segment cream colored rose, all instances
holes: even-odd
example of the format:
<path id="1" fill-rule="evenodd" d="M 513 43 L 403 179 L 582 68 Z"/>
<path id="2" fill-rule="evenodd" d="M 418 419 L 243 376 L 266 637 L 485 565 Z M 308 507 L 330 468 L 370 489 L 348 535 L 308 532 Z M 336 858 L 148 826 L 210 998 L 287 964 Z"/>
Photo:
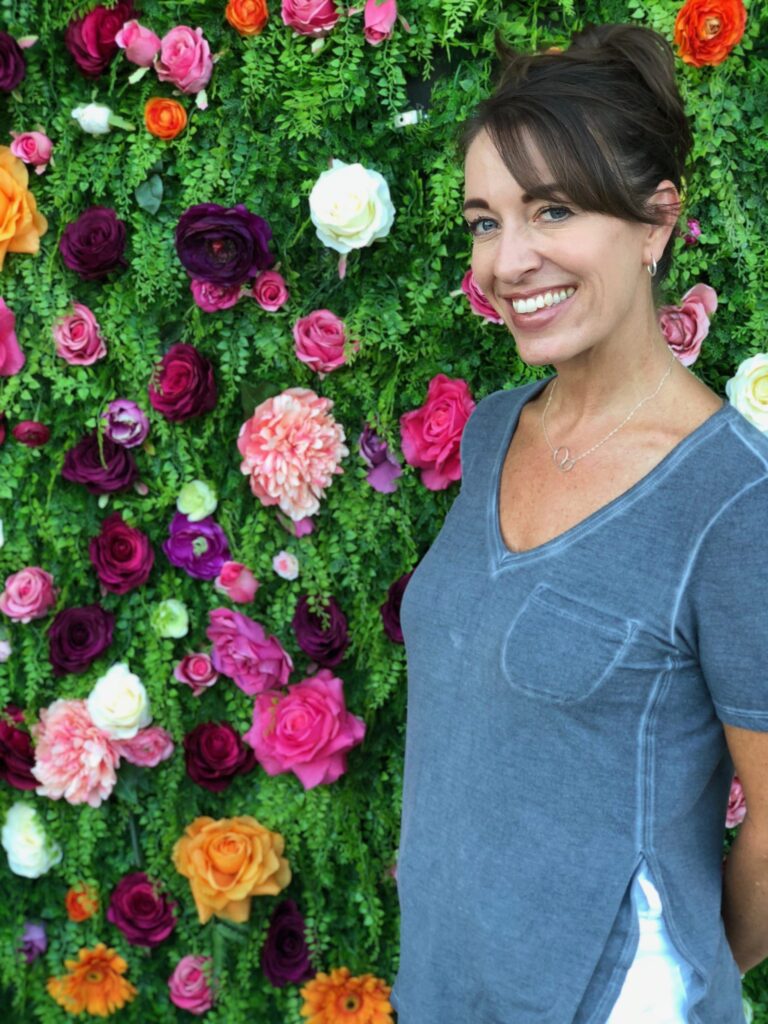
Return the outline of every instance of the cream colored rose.
<path id="1" fill-rule="evenodd" d="M 29 878 L 37 878 L 46 873 L 63 858 L 60 846 L 47 837 L 41 820 L 34 806 L 25 802 L 18 801 L 11 806 L 7 813 L 1 835 L 2 845 L 6 852 L 10 870 L 18 875 Z"/>
<path id="2" fill-rule="evenodd" d="M 93 723 L 113 739 L 130 739 L 151 722 L 151 715 L 148 695 L 139 677 L 132 673 L 126 663 L 116 663 L 96 683 L 87 700 L 87 707 Z"/>
<path id="3" fill-rule="evenodd" d="M 761 353 L 743 361 L 739 366 L 734 377 L 727 381 L 725 390 L 730 403 L 747 419 L 761 431 L 768 433 L 768 353 Z"/>
<path id="4" fill-rule="evenodd" d="M 316 227 L 318 236 L 325 245 L 343 255 L 355 249 L 370 245 L 374 240 L 385 237 L 389 233 L 395 214 L 387 182 L 382 175 L 359 164 L 349 164 L 333 159 L 331 169 L 320 174 L 310 194 L 309 201 L 311 218 Z"/>
<path id="5" fill-rule="evenodd" d="M 201 480 L 194 480 L 183 485 L 177 499 L 177 510 L 186 515 L 190 522 L 197 522 L 213 514 L 217 507 L 217 495 L 209 484 Z"/>

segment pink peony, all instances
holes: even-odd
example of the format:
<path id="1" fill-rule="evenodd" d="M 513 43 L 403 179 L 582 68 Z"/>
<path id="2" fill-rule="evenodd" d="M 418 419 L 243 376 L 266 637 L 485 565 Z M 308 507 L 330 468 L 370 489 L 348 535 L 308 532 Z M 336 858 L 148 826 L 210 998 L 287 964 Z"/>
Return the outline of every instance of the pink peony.
<path id="1" fill-rule="evenodd" d="M 746 816 L 747 810 L 745 798 L 741 782 L 738 776 L 734 776 L 731 786 L 728 803 L 725 825 L 728 829 L 736 827 L 742 823 Z"/>
<path id="2" fill-rule="evenodd" d="M 420 408 L 404 414 L 400 421 L 402 448 L 406 460 L 409 464 L 422 470 L 421 477 L 422 482 L 429 490 L 441 490 L 461 478 L 460 445 L 463 430 L 475 406 L 467 383 L 461 379 L 451 379 L 443 374 L 437 374 L 429 383 L 426 403 Z"/>
<path id="3" fill-rule="evenodd" d="M 59 319 L 54 325 L 52 330 L 57 355 L 63 358 L 71 365 L 90 365 L 107 355 L 107 349 L 96 317 L 88 307 L 79 303 L 73 303 L 73 312 Z"/>
<path id="4" fill-rule="evenodd" d="M 214 283 L 193 278 L 190 283 L 193 298 L 198 307 L 206 312 L 214 312 L 234 306 L 239 300 L 242 293 L 241 285 L 230 286 L 226 285 L 218 285 Z"/>
<path id="5" fill-rule="evenodd" d="M 295 521 L 314 514 L 319 510 L 321 500 L 334 475 L 344 472 L 339 465 L 340 460 L 348 455 L 343 428 L 329 415 L 334 403 L 306 388 L 290 388 L 260 404 L 239 432 L 237 444 L 243 460 L 239 469 L 249 476 L 252 493 L 266 506 L 276 505 Z"/>
<path id="6" fill-rule="evenodd" d="M 268 270 L 260 273 L 253 283 L 252 290 L 252 295 L 263 310 L 270 312 L 276 312 L 288 301 L 289 295 L 285 281 L 280 273 Z"/>
<path id="7" fill-rule="evenodd" d="M 291 687 L 285 696 L 277 697 L 273 694 L 261 694 L 256 698 L 252 728 L 242 737 L 253 747 L 258 761 L 270 776 L 293 770 L 306 789 L 336 781 L 347 770 L 346 753 L 363 741 L 366 724 L 346 710 L 342 681 L 328 669 L 321 669 L 317 674 Z"/>
<path id="8" fill-rule="evenodd" d="M 155 67 L 160 81 L 169 81 L 187 95 L 196 93 L 205 88 L 212 74 L 213 62 L 209 45 L 203 35 L 202 29 L 181 25 L 173 28 L 162 38 L 160 52 L 155 61 Z"/>
<path id="9" fill-rule="evenodd" d="M 323 37 L 330 32 L 336 24 L 339 16 L 335 0 L 282 0 L 281 14 L 283 22 L 297 33 L 317 37 Z"/>
<path id="10" fill-rule="evenodd" d="M 135 736 L 129 739 L 112 740 L 112 745 L 119 755 L 131 764 L 143 767 L 154 767 L 161 762 L 170 758 L 174 750 L 174 743 L 169 733 L 161 727 L 153 725 L 140 729 Z"/>
<path id="11" fill-rule="evenodd" d="M 380 44 L 391 37 L 394 25 L 397 18 L 397 5 L 396 0 L 366 0 L 364 11 L 364 33 L 366 41 L 370 44 L 375 46 Z"/>
<path id="12" fill-rule="evenodd" d="M 21 623 L 28 623 L 33 620 L 45 617 L 56 602 L 58 592 L 55 587 L 52 575 L 39 567 L 26 567 L 6 578 L 4 591 L 0 596 L 0 611 L 12 619 Z"/>
<path id="13" fill-rule="evenodd" d="M 661 331 L 669 346 L 684 366 L 691 366 L 699 356 L 701 345 L 709 332 L 710 318 L 716 311 L 718 303 L 717 295 L 714 289 L 707 285 L 700 283 L 691 288 L 683 297 L 679 306 L 663 306 L 658 311 L 658 320 Z"/>
<path id="14" fill-rule="evenodd" d="M 202 956 L 186 955 L 178 962 L 168 982 L 170 1000 L 176 1006 L 194 1015 L 201 1015 L 211 1009 L 214 1003 L 214 996 L 210 981 L 210 958 Z"/>
<path id="15" fill-rule="evenodd" d="M 39 131 L 25 132 L 21 133 L 12 131 L 13 142 L 10 147 L 12 154 L 28 164 L 34 166 L 37 174 L 42 174 L 51 159 L 53 148 L 53 143 L 47 135 Z"/>
<path id="16" fill-rule="evenodd" d="M 219 607 L 209 613 L 209 625 L 206 635 L 213 645 L 212 660 L 215 669 L 231 678 L 241 690 L 252 696 L 267 690 L 286 685 L 293 666 L 292 660 L 275 636 L 267 636 L 263 626 L 239 612 Z"/>
<path id="17" fill-rule="evenodd" d="M 11 376 L 17 374 L 23 367 L 25 363 L 25 357 L 19 345 L 15 331 L 15 315 L 0 297 L 0 376 Z"/>
<path id="18" fill-rule="evenodd" d="M 96 808 L 111 794 L 116 782 L 116 771 L 120 762 L 120 755 L 109 737 L 92 723 L 85 700 L 59 700 L 40 711 L 40 722 L 31 729 L 36 741 L 33 775 L 41 784 L 37 789 L 37 794 L 54 799 L 65 799 L 71 804 L 87 803 Z"/>
<path id="19" fill-rule="evenodd" d="M 141 25 L 137 20 L 133 19 L 124 23 L 115 37 L 115 42 L 120 48 L 124 49 L 127 60 L 141 67 L 149 67 L 160 49 L 161 41 L 155 33 Z"/>
<path id="20" fill-rule="evenodd" d="M 260 584 L 251 571 L 241 563 L 230 561 L 224 563 L 214 583 L 216 590 L 226 595 L 235 603 L 251 603 Z"/>
<path id="21" fill-rule="evenodd" d="M 204 653 L 192 653 L 184 657 L 174 668 L 174 676 L 178 681 L 190 686 L 196 697 L 215 684 L 219 677 L 208 654 Z"/>
<path id="22" fill-rule="evenodd" d="M 476 283 L 471 269 L 466 272 L 461 283 L 461 290 L 467 296 L 471 308 L 473 312 L 489 321 L 500 325 L 503 321 L 494 308 L 490 304 L 484 294 Z"/>
<path id="23" fill-rule="evenodd" d="M 345 347 L 346 343 L 345 325 L 342 320 L 327 309 L 319 309 L 298 320 L 293 327 L 296 357 L 322 376 L 339 368 L 346 363 Z"/>

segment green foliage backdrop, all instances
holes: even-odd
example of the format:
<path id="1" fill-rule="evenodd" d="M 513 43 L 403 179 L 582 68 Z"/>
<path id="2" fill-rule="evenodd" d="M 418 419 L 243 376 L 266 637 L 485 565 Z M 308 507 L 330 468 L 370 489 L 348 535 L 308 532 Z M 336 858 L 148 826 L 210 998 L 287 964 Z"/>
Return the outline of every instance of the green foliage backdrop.
<path id="1" fill-rule="evenodd" d="M 258 956 L 274 898 L 257 898 L 248 927 L 198 923 L 186 883 L 170 866 L 170 848 L 194 816 L 250 814 L 283 835 L 295 879 L 288 891 L 307 916 L 318 968 L 346 965 L 393 980 L 397 965 L 397 899 L 389 869 L 396 859 L 405 699 L 405 655 L 383 633 L 378 610 L 389 584 L 414 566 L 438 528 L 456 491 L 428 492 L 409 468 L 393 496 L 370 489 L 354 441 L 367 419 L 399 450 L 398 417 L 423 403 L 428 382 L 437 371 L 467 379 L 476 399 L 531 378 L 504 328 L 486 324 L 455 294 L 468 263 L 469 244 L 460 219 L 461 171 L 455 147 L 456 127 L 490 85 L 495 30 L 524 48 L 561 45 L 584 23 L 636 20 L 672 37 L 676 0 L 531 0 L 402 0 L 411 33 L 398 24 L 392 40 L 374 49 L 363 40 L 361 15 L 342 17 L 319 53 L 282 24 L 275 0 L 263 35 L 243 39 L 223 19 L 224 0 L 145 0 L 140 20 L 161 35 L 178 23 L 202 27 L 218 59 L 202 112 L 185 96 L 189 127 L 175 142 L 160 142 L 145 131 L 141 112 L 149 95 L 172 95 L 152 74 L 134 86 L 122 55 L 97 81 L 83 78 L 62 44 L 66 23 L 93 5 L 69 0 L 0 0 L 2 26 L 15 35 L 39 34 L 17 96 L 0 96 L 0 144 L 10 143 L 9 131 L 42 126 L 55 142 L 55 164 L 29 184 L 50 225 L 38 258 L 10 254 L 0 277 L 0 293 L 13 311 L 28 364 L 16 378 L 0 379 L 0 406 L 11 423 L 34 418 L 50 425 L 52 441 L 36 451 L 9 440 L 0 450 L 0 512 L 8 538 L 0 554 L 0 579 L 28 564 L 52 571 L 61 593 L 57 607 L 92 603 L 100 595 L 86 546 L 107 513 L 117 510 L 151 536 L 158 556 L 149 584 L 123 597 L 107 596 L 102 603 L 118 615 L 115 644 L 84 676 L 52 677 L 44 621 L 8 628 L 14 654 L 0 669 L 0 702 L 17 701 L 31 717 L 58 697 L 83 697 L 110 663 L 125 659 L 147 685 L 155 719 L 178 741 L 175 757 L 154 769 L 121 768 L 117 791 L 99 810 L 33 797 L 64 854 L 61 864 L 36 882 L 16 877 L 0 857 L 0 998 L 11 1021 L 53 1023 L 68 1019 L 45 992 L 45 980 L 82 946 L 104 941 L 122 952 L 141 995 L 120 1013 L 125 1022 L 167 1022 L 185 1017 L 168 1002 L 166 980 L 179 957 L 190 952 L 213 955 L 224 989 L 210 1022 L 298 1024 L 299 991 L 273 989 L 261 975 Z M 269 779 L 259 768 L 218 796 L 198 788 L 185 776 L 180 740 L 200 721 L 224 719 L 245 731 L 253 702 L 225 678 L 198 700 L 172 679 L 173 666 L 186 651 L 204 648 L 208 609 L 221 604 L 212 588 L 171 567 L 160 550 L 181 484 L 196 477 L 214 482 L 233 554 L 263 581 L 250 613 L 289 648 L 299 679 L 307 663 L 288 626 L 299 593 L 336 597 L 349 619 L 352 645 L 340 668 L 349 708 L 368 723 L 365 743 L 350 754 L 348 775 L 306 793 L 292 774 Z M 699 245 L 680 249 L 668 290 L 672 302 L 699 280 L 716 287 L 721 304 L 695 370 L 718 392 L 743 358 L 767 348 L 767 277 L 766 4 L 753 1 L 743 43 L 720 67 L 697 70 L 679 63 L 680 79 L 696 133 L 695 163 L 687 194 L 687 214 L 702 223 Z M 332 398 L 352 451 L 317 517 L 315 534 L 296 542 L 250 495 L 234 442 L 260 386 L 276 391 L 299 384 Z M 146 497 L 129 492 L 100 501 L 60 477 L 63 457 L 114 396 L 133 398 L 149 411 L 146 390 L 152 366 L 171 343 L 191 341 L 215 363 L 220 395 L 216 411 L 189 423 L 171 424 L 152 412 L 151 448 L 137 454 Z M 189 205 L 206 201 L 245 205 L 268 220 L 292 299 L 275 315 L 249 301 L 211 315 L 196 308 L 172 241 L 177 218 Z M 308 218 L 308 191 L 331 157 L 377 169 L 388 180 L 397 214 L 389 239 L 351 255 L 346 280 L 338 280 L 336 255 L 321 245 Z M 129 945 L 103 915 L 109 893 L 123 874 L 140 868 L 163 880 L 182 908 L 175 936 L 150 954 Z M 103 283 L 85 283 L 62 265 L 57 243 L 66 224 L 95 202 L 114 207 L 128 227 L 128 269 Z M 291 329 L 294 319 L 322 306 L 336 312 L 362 344 L 352 363 L 320 381 L 294 356 Z M 94 310 L 108 343 L 109 358 L 91 367 L 70 367 L 54 354 L 50 325 L 75 300 Z M 96 138 L 84 134 L 69 114 L 93 94 L 137 127 Z M 159 640 L 148 623 L 153 604 L 166 597 L 182 598 L 190 610 L 190 634 L 183 641 Z M 69 923 L 62 904 L 68 886 L 83 879 L 99 885 L 103 911 L 85 924 Z M 27 969 L 14 950 L 26 918 L 44 918 L 51 941 L 47 955 Z M 295 583 L 276 578 L 270 560 L 283 547 L 298 554 L 302 573 Z M 154 216 L 137 204 L 136 191 L 155 173 L 163 180 L 163 200 Z M 747 981 L 761 1020 L 768 1020 L 768 974 L 757 972 Z M 429 96 L 428 117 L 417 125 L 396 129 L 394 117 Z M 0 783 L 0 819 L 19 794 Z"/>

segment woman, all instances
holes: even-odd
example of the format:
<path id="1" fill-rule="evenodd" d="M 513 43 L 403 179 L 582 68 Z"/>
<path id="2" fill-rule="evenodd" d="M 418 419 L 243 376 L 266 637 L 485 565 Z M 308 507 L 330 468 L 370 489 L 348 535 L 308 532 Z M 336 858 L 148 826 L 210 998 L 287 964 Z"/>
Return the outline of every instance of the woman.
<path id="1" fill-rule="evenodd" d="M 402 912 L 400 969 L 392 998 L 402 1024 L 743 1024 L 739 975 L 768 955 L 768 642 L 764 626 L 768 573 L 749 547 L 768 528 L 768 440 L 673 358 L 657 326 L 652 286 L 668 268 L 690 135 L 666 42 L 650 30 L 605 25 L 578 35 L 568 52 L 509 57 L 500 87 L 480 107 L 466 129 L 466 217 L 472 236 L 475 279 L 508 328 L 523 361 L 557 371 L 542 381 L 488 396 L 475 410 L 462 439 L 462 488 L 439 535 L 409 583 L 401 611 L 410 671 L 405 782 L 398 878 Z M 723 820 L 734 764 L 744 786 L 749 813 L 721 877 Z"/>

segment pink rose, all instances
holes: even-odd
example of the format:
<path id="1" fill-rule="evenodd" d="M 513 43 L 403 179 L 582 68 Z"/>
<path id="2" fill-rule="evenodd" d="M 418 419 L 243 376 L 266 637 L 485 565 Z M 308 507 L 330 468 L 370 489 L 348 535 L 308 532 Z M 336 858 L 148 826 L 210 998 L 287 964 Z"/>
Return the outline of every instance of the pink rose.
<path id="1" fill-rule="evenodd" d="M 19 372 L 25 364 L 25 357 L 19 346 L 15 331 L 15 315 L 0 297 L 0 376 L 12 376 Z"/>
<path id="2" fill-rule="evenodd" d="M 188 26 L 180 25 L 172 29 L 162 38 L 160 52 L 156 59 L 155 64 L 158 77 L 161 81 L 169 81 L 186 94 L 196 93 L 205 88 L 212 74 L 213 62 L 209 45 L 203 35 L 202 28 L 192 29 Z"/>
<path id="3" fill-rule="evenodd" d="M 262 309 L 269 312 L 276 312 L 288 301 L 289 295 L 285 281 L 280 273 L 273 271 L 264 271 L 255 279 L 252 289 L 253 296 Z"/>
<path id="4" fill-rule="evenodd" d="M 34 619 L 45 617 L 56 601 L 58 594 L 51 574 L 38 567 L 26 567 L 6 578 L 5 588 L 0 598 L 0 611 L 12 619 L 21 623 L 28 623 Z"/>
<path id="5" fill-rule="evenodd" d="M 397 16 L 397 5 L 396 0 L 366 0 L 364 11 L 364 34 L 367 42 L 372 45 L 379 45 L 387 39 L 391 38 L 393 29 Z"/>
<path id="6" fill-rule="evenodd" d="M 190 283 L 193 298 L 198 307 L 206 312 L 214 312 L 234 306 L 239 300 L 243 290 L 240 285 L 229 286 L 225 285 L 218 285 L 214 283 L 193 278 Z"/>
<path id="7" fill-rule="evenodd" d="M 346 337 L 344 322 L 327 309 L 314 310 L 308 316 L 298 319 L 293 328 L 296 357 L 321 375 L 334 371 L 346 363 L 345 351 Z"/>
<path id="8" fill-rule="evenodd" d="M 741 824 L 746 816 L 747 808 L 742 785 L 738 776 L 734 776 L 731 786 L 726 816 L 725 826 L 728 828 L 734 828 Z"/>
<path id="9" fill-rule="evenodd" d="M 503 323 L 502 319 L 490 304 L 484 294 L 476 283 L 471 269 L 466 272 L 461 283 L 461 289 L 468 298 L 472 311 L 478 315 L 484 317 L 487 321 L 499 324 Z"/>
<path id="10" fill-rule="evenodd" d="M 299 574 L 299 562 L 296 556 L 284 550 L 278 553 L 272 560 L 273 568 L 277 575 L 286 580 L 291 581 L 295 580 Z"/>
<path id="11" fill-rule="evenodd" d="M 716 311 L 718 303 L 717 295 L 714 289 L 704 284 L 697 284 L 684 295 L 679 306 L 662 306 L 658 312 L 658 320 L 661 331 L 670 347 L 682 364 L 686 366 L 692 365 L 699 356 L 701 345 L 709 332 L 710 318 Z"/>
<path id="12" fill-rule="evenodd" d="M 35 131 L 19 133 L 11 131 L 13 141 L 10 147 L 12 154 L 26 163 L 34 166 L 37 174 L 42 174 L 51 158 L 53 147 L 53 143 L 47 135 L 39 131 Z"/>
<path id="13" fill-rule="evenodd" d="M 363 741 L 366 724 L 346 710 L 342 682 L 328 669 L 322 669 L 316 674 L 291 687 L 286 695 L 260 694 L 255 701 L 253 725 L 243 738 L 253 747 L 258 761 L 270 776 L 292 770 L 307 789 L 334 782 L 347 770 L 346 753 Z"/>
<path id="14" fill-rule="evenodd" d="M 226 595 L 235 603 L 251 603 L 260 584 L 251 571 L 239 562 L 229 561 L 223 564 L 219 574 L 214 581 L 215 589 Z"/>
<path id="15" fill-rule="evenodd" d="M 170 1000 L 176 1006 L 194 1015 L 202 1015 L 212 1008 L 214 1001 L 213 993 L 210 982 L 210 957 L 187 955 L 178 962 L 168 982 Z"/>
<path id="16" fill-rule="evenodd" d="M 208 654 L 204 653 L 192 653 L 184 657 L 174 668 L 174 676 L 178 681 L 190 686 L 195 697 L 199 696 L 208 688 L 214 685 L 219 677 Z"/>
<path id="17" fill-rule="evenodd" d="M 275 636 L 269 636 L 260 624 L 238 612 L 223 608 L 210 610 L 207 636 L 213 645 L 212 660 L 215 668 L 232 679 L 241 690 L 252 697 L 263 691 L 286 685 L 293 666 L 291 659 Z"/>
<path id="18" fill-rule="evenodd" d="M 402 450 L 408 463 L 422 470 L 421 477 L 422 482 L 429 490 L 441 490 L 461 478 L 460 445 L 463 430 L 475 406 L 467 383 L 461 379 L 451 379 L 443 374 L 437 374 L 429 383 L 426 403 L 420 408 L 404 414 L 400 420 Z"/>
<path id="19" fill-rule="evenodd" d="M 142 67 L 150 67 L 161 46 L 161 42 L 158 36 L 149 29 L 142 26 L 137 20 L 133 19 L 124 23 L 115 37 L 115 41 L 120 48 L 124 49 L 127 60 Z"/>
<path id="20" fill-rule="evenodd" d="M 100 333 L 101 329 L 92 311 L 86 306 L 79 303 L 73 303 L 73 312 L 59 319 L 54 325 L 52 331 L 57 354 L 72 365 L 90 365 L 107 355 L 105 342 Z"/>
<path id="21" fill-rule="evenodd" d="M 112 746 L 122 758 L 135 765 L 143 767 L 153 767 L 172 756 L 174 749 L 174 744 L 171 736 L 166 730 L 159 726 L 149 726 L 139 730 L 135 736 L 129 739 L 112 740 Z"/>
<path id="22" fill-rule="evenodd" d="M 334 0 L 282 0 L 281 14 L 283 22 L 297 33 L 317 37 L 324 36 L 333 29 L 338 20 L 339 14 Z"/>

